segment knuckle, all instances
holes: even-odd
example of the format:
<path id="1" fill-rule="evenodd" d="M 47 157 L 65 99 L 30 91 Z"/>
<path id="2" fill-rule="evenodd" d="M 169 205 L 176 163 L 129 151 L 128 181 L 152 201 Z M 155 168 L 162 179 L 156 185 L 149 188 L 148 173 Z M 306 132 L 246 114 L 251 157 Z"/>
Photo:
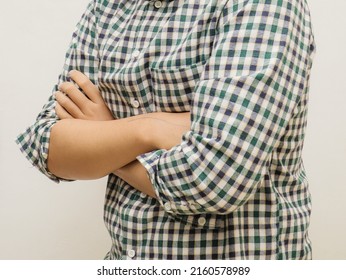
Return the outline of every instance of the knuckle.
<path id="1" fill-rule="evenodd" d="M 55 98 L 60 104 L 60 101 L 63 95 L 61 92 L 56 92 L 55 94 Z"/>
<path id="2" fill-rule="evenodd" d="M 58 99 L 62 97 L 60 96 L 63 96 L 62 92 L 58 91 L 56 92 L 55 93 L 55 98 Z"/>
<path id="3" fill-rule="evenodd" d="M 61 82 L 63 83 L 59 84 L 58 88 L 61 89 L 65 88 L 67 83 L 68 82 Z"/>
<path id="4" fill-rule="evenodd" d="M 68 107 L 69 101 L 69 99 L 65 98 L 62 98 L 58 101 L 61 106 L 65 108 L 67 105 Z"/>
<path id="5" fill-rule="evenodd" d="M 66 87 L 66 91 L 67 93 L 71 93 L 75 88 L 76 87 L 72 84 L 68 84 Z"/>
<path id="6" fill-rule="evenodd" d="M 66 92 L 70 92 L 76 87 L 70 82 L 65 82 L 61 84 L 59 88 L 63 91 Z"/>
<path id="7" fill-rule="evenodd" d="M 85 87 L 89 86 L 88 80 L 86 78 L 82 78 L 79 82 L 79 86 L 83 88 L 87 88 Z"/>

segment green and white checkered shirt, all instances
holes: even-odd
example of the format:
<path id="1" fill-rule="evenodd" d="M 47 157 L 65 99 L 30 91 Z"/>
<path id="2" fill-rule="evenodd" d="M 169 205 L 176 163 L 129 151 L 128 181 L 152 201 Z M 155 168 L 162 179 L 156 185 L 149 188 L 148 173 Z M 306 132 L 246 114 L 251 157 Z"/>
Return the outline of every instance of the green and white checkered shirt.
<path id="1" fill-rule="evenodd" d="M 191 130 L 184 134 L 180 144 L 169 150 L 158 150 L 137 157 L 146 169 L 157 194 L 158 200 L 144 195 L 114 175 L 109 175 L 104 212 L 104 218 L 112 240 L 112 247 L 105 258 L 114 259 L 311 259 L 311 245 L 308 235 L 311 207 L 311 201 L 306 174 L 302 159 L 302 151 L 307 120 L 307 111 L 309 79 L 315 47 L 308 6 L 305 0 L 170 0 L 156 1 L 134 0 L 93 0 L 78 24 L 66 56 L 66 62 L 57 84 L 68 80 L 67 73 L 73 69 L 82 71 L 98 86 L 104 99 L 116 118 L 124 118 L 139 114 L 158 111 L 176 112 L 191 111 Z M 56 181 L 60 181 L 46 169 L 51 126 L 57 122 L 54 96 L 50 97 L 34 124 L 18 137 L 17 141 L 26 157 L 46 175 Z"/>

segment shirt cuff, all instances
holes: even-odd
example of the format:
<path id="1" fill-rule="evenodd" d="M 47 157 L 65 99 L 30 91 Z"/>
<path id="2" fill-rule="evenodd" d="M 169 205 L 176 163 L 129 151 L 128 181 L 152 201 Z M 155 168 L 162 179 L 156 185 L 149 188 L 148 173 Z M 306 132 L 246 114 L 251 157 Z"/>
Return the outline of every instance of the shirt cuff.
<path id="1" fill-rule="evenodd" d="M 154 180 L 157 168 L 158 163 L 161 155 L 162 154 L 166 151 L 164 150 L 154 150 L 156 151 L 149 152 L 138 156 L 136 159 L 144 166 L 148 173 L 148 176 L 154 187 Z"/>
<path id="2" fill-rule="evenodd" d="M 154 188 L 158 201 L 166 212 L 170 217 L 183 223 L 187 223 L 196 228 L 214 229 L 224 227 L 226 216 L 224 215 L 219 215 L 204 213 L 201 206 L 190 201 L 189 202 L 183 199 L 184 198 L 179 199 L 172 194 L 173 190 L 167 188 L 163 180 L 160 178 L 159 173 L 160 159 L 167 150 L 158 150 L 137 156 L 137 159 L 144 167 L 147 170 L 148 176 Z"/>
<path id="3" fill-rule="evenodd" d="M 55 122 L 50 123 L 52 124 L 47 124 L 42 130 L 44 131 L 35 131 L 38 129 L 33 126 L 26 129 L 23 133 L 19 134 L 15 140 L 16 144 L 19 146 L 20 150 L 25 156 L 31 164 L 35 167 L 43 174 L 48 178 L 56 183 L 60 183 L 60 181 L 74 181 L 60 178 L 49 172 L 47 165 L 50 134 L 51 129 Z M 38 133 L 40 136 L 40 140 L 38 141 L 36 136 Z"/>
<path id="4" fill-rule="evenodd" d="M 144 167 L 147 171 L 148 177 L 151 182 L 158 200 L 167 213 L 174 215 L 178 215 L 199 214 L 203 211 L 202 207 L 198 204 L 187 201 L 183 199 L 178 199 L 179 196 L 176 196 L 172 193 L 175 191 L 166 187 L 164 181 L 160 178 L 158 169 L 160 160 L 163 153 L 168 152 L 165 150 L 157 150 L 152 152 L 151 152 L 138 156 L 137 159 Z"/>
<path id="5" fill-rule="evenodd" d="M 151 152 L 143 154 L 137 157 L 137 159 L 143 166 L 147 171 L 147 173 L 149 180 L 150 180 L 155 192 L 157 199 L 167 213 L 173 214 L 173 213 L 172 209 L 167 206 L 169 201 L 168 198 L 162 190 L 161 186 L 160 185 L 162 184 L 161 180 L 157 175 L 157 171 L 159 163 L 160 158 L 163 153 L 167 151 L 165 150 L 156 150 Z"/>

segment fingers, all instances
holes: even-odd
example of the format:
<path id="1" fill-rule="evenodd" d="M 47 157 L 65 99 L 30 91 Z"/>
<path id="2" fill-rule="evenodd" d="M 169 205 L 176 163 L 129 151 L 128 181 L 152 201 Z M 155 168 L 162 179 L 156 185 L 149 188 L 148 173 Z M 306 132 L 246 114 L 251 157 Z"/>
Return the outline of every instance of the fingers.
<path id="1" fill-rule="evenodd" d="M 59 105 L 74 118 L 82 118 L 83 116 L 83 114 L 79 107 L 68 97 L 59 91 L 55 93 L 55 97 Z M 61 111 L 62 110 L 58 111 L 61 112 Z"/>
<path id="2" fill-rule="evenodd" d="M 89 98 L 89 99 L 95 103 L 104 103 L 102 96 L 101 96 L 97 86 L 94 85 L 89 79 L 89 78 L 82 73 L 76 70 L 73 70 L 69 72 L 69 76 L 71 77 L 73 81 L 77 83 L 77 84 Z"/>
<path id="3" fill-rule="evenodd" d="M 65 82 L 59 85 L 59 90 L 64 93 L 82 110 L 86 107 L 88 102 L 90 102 L 90 101 L 73 83 L 69 82 Z"/>
<path id="4" fill-rule="evenodd" d="M 58 103 L 56 103 L 55 111 L 57 115 L 60 119 L 73 119 L 73 117 Z"/>

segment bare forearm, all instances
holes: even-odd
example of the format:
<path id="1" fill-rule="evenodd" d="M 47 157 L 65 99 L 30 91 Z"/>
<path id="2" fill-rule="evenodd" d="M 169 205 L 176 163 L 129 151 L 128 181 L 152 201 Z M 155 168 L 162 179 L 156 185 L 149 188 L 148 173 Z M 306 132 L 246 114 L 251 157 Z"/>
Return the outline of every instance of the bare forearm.
<path id="1" fill-rule="evenodd" d="M 97 179 L 109 174 L 114 170 L 121 168 L 135 159 L 140 154 L 150 151 L 155 148 L 143 138 L 142 130 L 150 128 L 150 119 L 130 118 L 127 119 L 111 121 L 91 121 L 72 119 L 66 119 L 60 121 L 52 127 L 50 141 L 48 160 L 48 169 L 54 174 L 59 177 L 67 179 Z"/>
<path id="2" fill-rule="evenodd" d="M 135 160 L 122 168 L 113 172 L 115 175 L 121 178 L 133 187 L 146 194 L 156 199 L 156 195 L 154 189 L 151 182 L 148 177 L 146 169 L 143 166 L 139 161 Z"/>
<path id="3" fill-rule="evenodd" d="M 144 167 L 138 160 L 134 160 L 134 161 L 123 167 L 119 169 L 115 169 L 113 172 L 115 175 L 121 178 L 133 187 L 146 194 L 156 199 L 154 188 L 148 176 L 147 171 Z M 162 125 L 157 136 L 152 136 L 156 138 L 164 135 L 168 135 L 169 131 L 181 131 L 177 134 L 180 135 L 183 131 L 188 129 L 189 117 L 189 113 L 184 113 L 180 114 L 161 115 L 160 120 Z M 154 145 L 159 148 L 169 149 L 172 145 L 180 143 L 179 139 L 176 136 L 178 135 L 170 135 L 175 137 L 170 137 L 171 142 L 163 139 L 159 139 L 160 144 L 164 144 L 162 146 L 158 145 Z M 168 121 L 167 116 L 174 116 L 173 123 L 172 120 Z"/>
<path id="4" fill-rule="evenodd" d="M 67 179 L 95 179 L 105 176 L 135 160 L 137 155 L 156 149 L 169 149 L 181 142 L 181 136 L 190 128 L 190 112 L 180 113 L 168 113 L 160 112 L 143 114 L 119 120 L 113 120 L 113 115 L 105 103 L 98 89 L 83 73 L 76 71 L 70 71 L 70 76 L 83 92 L 71 82 L 66 82 L 59 85 L 59 91 L 54 94 L 57 101 L 55 110 L 57 115 L 61 120 L 51 128 L 50 145 L 48 155 L 48 169 L 56 176 Z"/>

